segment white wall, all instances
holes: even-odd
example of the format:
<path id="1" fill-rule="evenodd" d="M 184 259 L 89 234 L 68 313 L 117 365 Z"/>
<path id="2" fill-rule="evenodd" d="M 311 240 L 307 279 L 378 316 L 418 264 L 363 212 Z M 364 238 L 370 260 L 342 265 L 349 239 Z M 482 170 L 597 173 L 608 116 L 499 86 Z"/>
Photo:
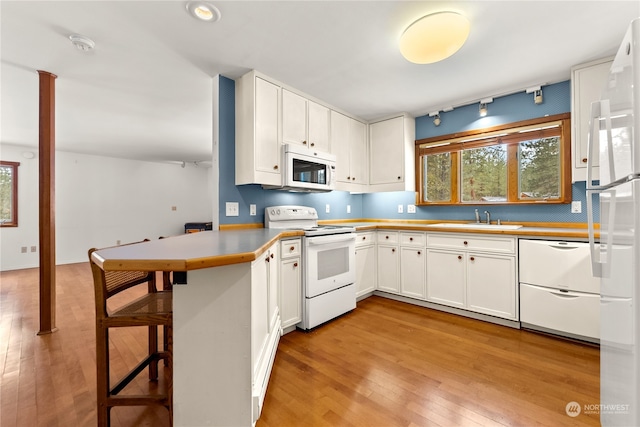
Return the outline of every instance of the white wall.
<path id="1" fill-rule="evenodd" d="M 212 221 L 212 188 L 211 169 L 188 164 L 184 169 L 180 165 L 156 163 L 63 152 L 57 151 L 56 156 L 55 198 L 56 234 L 56 263 L 61 264 L 87 261 L 88 248 L 112 246 L 119 240 L 123 243 L 184 233 L 184 223 Z M 0 159 L 8 161 L 18 161 L 19 207 L 18 227 L 0 228 L 0 271 L 37 267 L 39 262 L 38 211 L 38 154 L 36 149 L 5 144 L 0 146 Z M 35 159 L 27 159 L 21 154 L 26 151 L 36 153 Z M 23 246 L 27 247 L 27 254 L 20 253 Z M 30 252 L 32 246 L 37 246 L 37 253 Z"/>

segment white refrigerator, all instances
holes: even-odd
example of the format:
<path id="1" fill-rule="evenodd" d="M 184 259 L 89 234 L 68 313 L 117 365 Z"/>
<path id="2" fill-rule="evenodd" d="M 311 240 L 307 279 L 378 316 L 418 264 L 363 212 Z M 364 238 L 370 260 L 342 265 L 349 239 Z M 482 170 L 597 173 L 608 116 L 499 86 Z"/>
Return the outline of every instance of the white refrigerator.
<path id="1" fill-rule="evenodd" d="M 592 104 L 589 138 L 589 158 L 598 157 L 600 162 L 599 182 L 591 175 L 592 165 L 588 166 L 587 196 L 590 244 L 594 273 L 601 277 L 600 368 L 601 372 L 600 417 L 602 426 L 640 426 L 640 359 L 639 355 L 640 327 L 639 295 L 640 291 L 640 18 L 631 22 L 612 65 L 600 99 Z M 593 200 L 599 197 L 600 211 L 600 239 L 597 244 L 594 238 L 594 224 Z"/>

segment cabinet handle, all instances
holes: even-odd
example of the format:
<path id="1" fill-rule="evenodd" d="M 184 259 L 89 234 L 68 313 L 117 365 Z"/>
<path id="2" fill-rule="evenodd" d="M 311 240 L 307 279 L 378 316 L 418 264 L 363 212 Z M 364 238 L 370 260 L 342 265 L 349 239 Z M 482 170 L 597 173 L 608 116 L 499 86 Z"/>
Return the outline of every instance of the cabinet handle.
<path id="1" fill-rule="evenodd" d="M 402 179 L 401 176 L 398 176 L 397 179 L 400 180 Z"/>
<path id="2" fill-rule="evenodd" d="M 292 245 L 290 248 L 290 251 L 294 251 L 295 249 L 294 245 L 293 247 Z"/>
<path id="3" fill-rule="evenodd" d="M 306 139 L 305 141 L 302 141 L 303 146 L 304 145 L 308 144 L 307 143 Z"/>
<path id="4" fill-rule="evenodd" d="M 272 260 L 274 258 L 274 254 L 271 254 L 270 257 Z"/>
<path id="5" fill-rule="evenodd" d="M 588 159 L 586 158 L 582 158 L 582 163 L 587 163 Z"/>
<path id="6" fill-rule="evenodd" d="M 389 239 L 389 236 L 385 236 L 385 239 Z"/>
<path id="7" fill-rule="evenodd" d="M 459 254 L 457 258 L 459 259 L 457 260 L 462 260 L 462 256 L 460 255 Z"/>
<path id="8" fill-rule="evenodd" d="M 363 236 L 362 239 L 363 241 L 366 240 L 366 236 Z"/>
<path id="9" fill-rule="evenodd" d="M 420 255 L 421 255 L 421 251 L 418 251 L 417 254 Z"/>
<path id="10" fill-rule="evenodd" d="M 395 252 L 395 248 L 392 248 L 392 252 Z"/>
<path id="11" fill-rule="evenodd" d="M 268 256 L 265 258 L 266 263 L 267 262 L 270 262 L 270 260 Z"/>
<path id="12" fill-rule="evenodd" d="M 296 261 L 293 265 L 294 267 L 298 267 L 298 263 Z"/>
<path id="13" fill-rule="evenodd" d="M 409 237 L 411 238 L 408 240 L 413 241 L 413 237 Z"/>
<path id="14" fill-rule="evenodd" d="M 310 146 L 313 147 L 315 146 L 315 143 L 311 142 L 313 143 L 310 143 Z"/>
<path id="15" fill-rule="evenodd" d="M 352 178 L 349 176 L 348 175 L 347 180 L 350 180 Z"/>
<path id="16" fill-rule="evenodd" d="M 463 243 L 466 247 L 468 244 L 468 242 L 467 241 L 463 241 Z"/>
<path id="17" fill-rule="evenodd" d="M 472 255 L 470 258 L 471 261 L 474 261 L 475 259 Z"/>
<path id="18" fill-rule="evenodd" d="M 273 169 L 276 170 L 278 170 L 279 166 L 278 168 L 278 165 L 274 165 Z"/>
<path id="19" fill-rule="evenodd" d="M 350 178 L 355 181 L 356 178 L 354 177 Z"/>

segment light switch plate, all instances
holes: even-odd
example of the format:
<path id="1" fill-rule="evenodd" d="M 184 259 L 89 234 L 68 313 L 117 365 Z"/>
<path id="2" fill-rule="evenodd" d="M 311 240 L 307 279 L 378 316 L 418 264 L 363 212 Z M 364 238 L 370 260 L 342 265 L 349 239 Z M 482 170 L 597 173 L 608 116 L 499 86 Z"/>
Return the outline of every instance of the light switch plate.
<path id="1" fill-rule="evenodd" d="M 403 211 L 403 206 L 404 205 L 400 204 L 398 206 L 398 213 L 403 213 L 404 209 Z"/>
<path id="2" fill-rule="evenodd" d="M 326 204 L 325 208 L 325 212 L 328 213 L 330 213 L 330 204 Z"/>
<path id="3" fill-rule="evenodd" d="M 346 208 L 347 214 L 351 213 L 351 206 L 349 205 L 348 204 Z"/>
<path id="4" fill-rule="evenodd" d="M 571 206 L 571 213 L 581 213 L 582 211 L 581 201 L 572 201 Z"/>
<path id="5" fill-rule="evenodd" d="M 239 202 L 226 202 L 226 216 L 239 216 Z"/>
<path id="6" fill-rule="evenodd" d="M 250 204 L 250 216 L 254 216 L 258 213 L 257 212 L 256 204 Z"/>

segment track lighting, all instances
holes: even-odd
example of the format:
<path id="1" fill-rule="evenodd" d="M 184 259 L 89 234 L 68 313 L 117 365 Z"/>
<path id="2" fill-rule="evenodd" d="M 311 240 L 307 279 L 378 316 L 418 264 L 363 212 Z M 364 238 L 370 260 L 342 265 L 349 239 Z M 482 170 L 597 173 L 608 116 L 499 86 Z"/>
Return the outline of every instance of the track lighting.
<path id="1" fill-rule="evenodd" d="M 480 117 L 484 117 L 488 114 L 487 104 L 493 102 L 493 98 L 485 98 L 480 101 L 479 109 L 479 113 Z"/>
<path id="2" fill-rule="evenodd" d="M 533 93 L 534 95 L 534 103 L 537 104 L 541 104 L 543 101 L 543 96 L 541 86 L 536 86 L 538 87 L 534 87 L 526 89 L 526 93 Z"/>
<path id="3" fill-rule="evenodd" d="M 429 117 L 433 117 L 433 122 L 435 126 L 439 126 L 441 123 L 441 119 L 439 113 L 439 111 L 437 111 L 429 113 Z"/>

